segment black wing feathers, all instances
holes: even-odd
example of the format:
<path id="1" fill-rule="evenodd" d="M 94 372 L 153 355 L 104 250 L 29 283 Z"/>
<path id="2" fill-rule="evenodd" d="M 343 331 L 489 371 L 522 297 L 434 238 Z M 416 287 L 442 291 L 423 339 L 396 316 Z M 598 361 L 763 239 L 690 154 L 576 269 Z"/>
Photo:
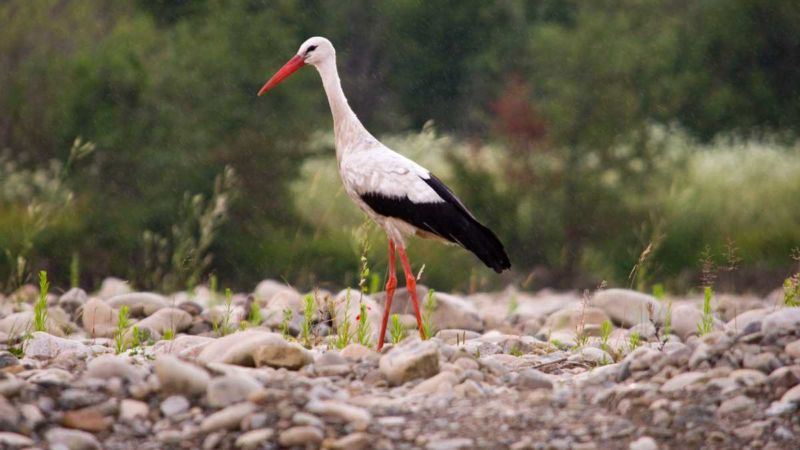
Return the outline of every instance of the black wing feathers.
<path id="1" fill-rule="evenodd" d="M 407 197 L 389 197 L 373 191 L 360 195 L 361 199 L 378 214 L 402 220 L 418 228 L 460 245 L 473 253 L 483 262 L 498 273 L 510 268 L 510 262 L 501 242 L 492 231 L 477 221 L 473 215 L 443 182 L 431 174 L 429 179 L 423 179 L 445 202 L 414 203 Z"/>

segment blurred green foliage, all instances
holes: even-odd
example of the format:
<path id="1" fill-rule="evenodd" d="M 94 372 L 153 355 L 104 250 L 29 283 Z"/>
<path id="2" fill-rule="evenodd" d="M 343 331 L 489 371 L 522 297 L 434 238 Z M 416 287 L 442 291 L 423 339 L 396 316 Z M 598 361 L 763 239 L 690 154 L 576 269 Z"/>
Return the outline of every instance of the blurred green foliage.
<path id="1" fill-rule="evenodd" d="M 741 249 L 744 270 L 776 271 L 776 281 L 791 273 L 790 250 L 800 243 L 796 202 L 800 188 L 800 157 L 796 141 L 800 120 L 800 4 L 792 0 L 611 1 L 515 0 L 364 1 L 146 0 L 127 2 L 35 0 L 0 2 L 0 142 L 4 179 L 0 179 L 0 282 L 5 290 L 13 289 L 21 253 L 30 271 L 47 268 L 55 286 L 67 286 L 73 254 L 80 255 L 81 285 L 95 287 L 104 276 L 117 274 L 147 285 L 145 230 L 167 237 L 182 218 L 183 198 L 213 195 L 214 179 L 230 165 L 238 176 L 238 196 L 208 248 L 209 266 L 225 284 L 248 288 L 263 277 L 282 278 L 302 286 L 356 284 L 359 274 L 358 242 L 352 231 L 364 218 L 345 197 L 335 173 L 329 113 L 317 74 L 307 68 L 262 99 L 254 96 L 258 88 L 310 35 L 327 35 L 337 46 L 340 70 L 349 101 L 368 128 L 399 152 L 415 157 L 451 184 L 475 213 L 497 231 L 510 250 L 515 273 L 498 279 L 462 250 L 431 244 L 413 244 L 411 251 L 416 271 L 425 263 L 425 281 L 441 289 L 473 289 L 534 276 L 534 285 L 591 285 L 596 277 L 623 283 L 645 247 L 654 242 L 645 284 L 662 280 L 671 290 L 692 286 L 699 253 L 707 245 L 719 254 L 729 240 Z M 80 135 L 96 144 L 96 151 L 65 173 L 55 174 L 69 158 L 70 144 Z M 29 206 L 68 195 L 44 228 L 32 221 Z M 375 230 L 369 256 L 373 268 L 385 267 L 383 237 Z M 57 179 L 58 192 L 35 193 L 49 179 Z"/>

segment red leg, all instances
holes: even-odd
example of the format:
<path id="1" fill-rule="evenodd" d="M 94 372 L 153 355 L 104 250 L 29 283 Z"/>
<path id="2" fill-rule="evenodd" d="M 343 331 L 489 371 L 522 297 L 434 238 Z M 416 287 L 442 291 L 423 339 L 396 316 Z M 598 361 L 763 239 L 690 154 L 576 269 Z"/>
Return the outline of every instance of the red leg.
<path id="1" fill-rule="evenodd" d="M 406 279 L 406 283 L 407 289 L 411 297 L 421 338 L 424 340 L 426 337 L 421 317 L 416 287 L 416 279 L 412 271 L 404 248 L 402 246 L 397 249 L 400 255 L 402 265 Z"/>
<path id="2" fill-rule="evenodd" d="M 382 321 L 377 350 L 379 351 L 383 348 L 388 319 L 390 314 L 393 295 L 397 284 L 395 260 L 395 243 L 389 238 L 388 245 L 389 273 L 386 285 L 386 298 L 385 309 Z"/>

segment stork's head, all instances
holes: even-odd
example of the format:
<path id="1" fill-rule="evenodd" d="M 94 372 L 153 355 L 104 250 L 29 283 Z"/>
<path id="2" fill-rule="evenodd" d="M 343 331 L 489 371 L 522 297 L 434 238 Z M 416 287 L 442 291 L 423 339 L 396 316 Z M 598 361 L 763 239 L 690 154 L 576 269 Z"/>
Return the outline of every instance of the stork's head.
<path id="1" fill-rule="evenodd" d="M 330 60 L 335 59 L 335 51 L 330 41 L 323 37 L 315 36 L 305 41 L 300 47 L 296 55 L 289 60 L 278 72 L 273 75 L 261 89 L 257 94 L 260 96 L 267 92 L 300 68 L 307 64 L 318 66 L 323 63 Z"/>

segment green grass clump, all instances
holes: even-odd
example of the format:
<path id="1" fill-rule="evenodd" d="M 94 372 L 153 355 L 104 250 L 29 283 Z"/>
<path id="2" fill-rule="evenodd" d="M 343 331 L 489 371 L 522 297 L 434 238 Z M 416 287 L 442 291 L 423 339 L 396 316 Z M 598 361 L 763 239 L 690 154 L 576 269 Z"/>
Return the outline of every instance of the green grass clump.
<path id="1" fill-rule="evenodd" d="M 629 350 L 632 351 L 639 347 L 641 344 L 641 337 L 639 333 L 635 331 L 632 331 L 629 336 Z"/>
<path id="2" fill-rule="evenodd" d="M 304 318 L 301 331 L 301 338 L 305 347 L 310 348 L 313 346 L 312 337 L 312 331 L 314 307 L 314 295 L 308 294 L 303 298 L 304 306 Z"/>
<path id="3" fill-rule="evenodd" d="M 711 301 L 713 296 L 713 289 L 709 286 L 704 287 L 704 295 L 703 308 L 701 320 L 697 325 L 698 334 L 701 336 L 708 334 L 713 330 L 713 314 L 711 305 Z"/>
<path id="4" fill-rule="evenodd" d="M 342 349 L 347 346 L 350 342 L 352 335 L 351 329 L 352 325 L 349 319 L 349 309 L 351 298 L 351 293 L 348 287 L 346 294 L 342 320 L 341 321 L 336 328 L 336 335 L 334 341 L 334 346 L 339 349 Z"/>
<path id="5" fill-rule="evenodd" d="M 173 340 L 175 337 L 175 332 L 173 328 L 169 328 L 164 331 L 162 338 L 164 340 Z"/>
<path id="6" fill-rule="evenodd" d="M 786 279 L 783 284 L 784 294 L 784 302 L 785 306 L 790 307 L 796 307 L 800 306 L 800 272 L 791 277 Z"/>
<path id="7" fill-rule="evenodd" d="M 293 317 L 293 311 L 289 308 L 283 309 L 283 318 L 280 327 L 282 336 L 287 340 L 291 337 L 290 332 L 290 324 Z"/>
<path id="8" fill-rule="evenodd" d="M 396 345 L 402 341 L 406 336 L 406 331 L 400 322 L 398 314 L 392 314 L 391 318 L 390 329 L 390 337 L 392 344 Z"/>
<path id="9" fill-rule="evenodd" d="M 129 318 L 129 307 L 126 305 L 122 305 L 118 313 L 118 323 L 114 335 L 115 349 L 115 353 L 119 354 L 127 350 L 127 347 L 125 335 L 130 325 Z"/>
<path id="10" fill-rule="evenodd" d="M 601 332 L 601 349 L 607 352 L 611 352 L 608 343 L 610 335 L 613 330 L 613 326 L 610 320 L 607 319 L 602 322 L 600 330 Z"/>
<path id="11" fill-rule="evenodd" d="M 435 292 L 433 289 L 429 289 L 427 293 L 426 299 L 423 306 L 423 312 L 422 316 L 423 322 L 423 329 L 425 333 L 426 338 L 430 339 L 436 331 L 434 327 L 432 319 L 436 306 Z"/>
<path id="12" fill-rule="evenodd" d="M 47 279 L 47 271 L 40 271 L 39 276 L 39 283 L 40 287 L 38 299 L 34 306 L 34 331 L 46 331 L 47 311 L 47 296 L 49 288 L 49 283 Z"/>
<path id="13" fill-rule="evenodd" d="M 260 305 L 257 301 L 253 300 L 251 304 L 250 309 L 248 316 L 248 323 L 253 326 L 259 326 L 263 322 L 263 318 Z"/>
<path id="14" fill-rule="evenodd" d="M 371 327 L 368 321 L 367 310 L 366 304 L 362 302 L 359 308 L 359 314 L 356 319 L 357 322 L 356 335 L 357 342 L 366 347 L 371 347 L 372 344 L 371 339 Z"/>
<path id="15" fill-rule="evenodd" d="M 232 292 L 230 288 L 225 288 L 225 309 L 224 316 L 220 322 L 212 317 L 212 327 L 215 334 L 220 337 L 227 335 L 234 331 L 231 327 L 230 321 L 232 309 Z"/>

